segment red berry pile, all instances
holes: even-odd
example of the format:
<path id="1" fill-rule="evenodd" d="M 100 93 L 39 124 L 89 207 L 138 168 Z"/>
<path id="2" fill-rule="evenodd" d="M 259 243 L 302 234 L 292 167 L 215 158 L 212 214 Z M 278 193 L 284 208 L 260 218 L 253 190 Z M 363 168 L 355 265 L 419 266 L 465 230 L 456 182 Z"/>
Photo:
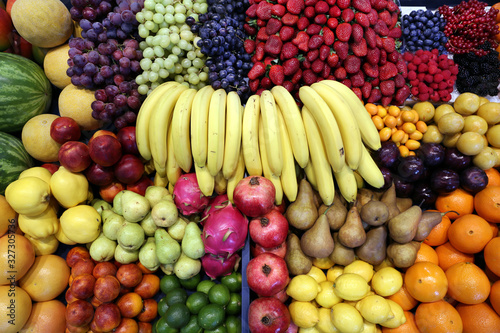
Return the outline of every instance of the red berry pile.
<path id="1" fill-rule="evenodd" d="M 398 21 L 400 13 L 399 7 L 391 0 L 250 0 L 250 6 L 246 12 L 247 22 L 244 27 L 250 38 L 245 41 L 245 51 L 252 55 L 253 66 L 248 75 L 250 90 L 257 94 L 273 85 L 282 85 L 293 94 L 297 93 L 300 86 L 309 85 L 324 79 L 338 80 L 351 88 L 365 102 L 388 104 L 402 104 L 410 94 L 410 90 L 406 83 L 407 67 L 397 47 L 402 33 Z"/>
<path id="2" fill-rule="evenodd" d="M 415 53 L 405 52 L 403 56 L 404 60 L 407 61 L 408 75 L 408 79 L 411 86 L 411 94 L 420 101 L 447 102 L 451 99 L 451 95 L 458 73 L 458 67 L 453 60 L 448 58 L 447 55 L 439 55 L 438 49 L 434 49 L 430 51 L 424 50 L 417 50 Z"/>

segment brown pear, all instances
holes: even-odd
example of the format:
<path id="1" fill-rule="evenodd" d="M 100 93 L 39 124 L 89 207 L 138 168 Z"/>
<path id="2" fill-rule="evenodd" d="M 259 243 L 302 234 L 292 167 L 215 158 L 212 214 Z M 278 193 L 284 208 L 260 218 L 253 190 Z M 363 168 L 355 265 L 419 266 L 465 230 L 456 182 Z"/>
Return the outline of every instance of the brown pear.
<path id="1" fill-rule="evenodd" d="M 400 268 L 407 268 L 413 265 L 416 259 L 419 248 L 420 250 L 421 242 L 411 241 L 404 244 L 393 242 L 387 246 L 387 256 L 394 266 Z"/>
<path id="2" fill-rule="evenodd" d="M 333 202 L 330 206 L 323 204 L 319 207 L 318 212 L 320 214 L 325 214 L 327 218 L 331 231 L 336 231 L 340 229 L 340 227 L 344 224 L 346 217 L 348 211 L 346 206 L 341 199 L 342 196 L 336 195 L 335 194 Z"/>
<path id="3" fill-rule="evenodd" d="M 387 230 L 384 224 L 373 228 L 368 231 L 366 241 L 359 247 L 355 249 L 355 253 L 358 258 L 375 266 L 381 263 L 386 257 Z"/>
<path id="4" fill-rule="evenodd" d="M 286 241 L 287 246 L 287 250 L 285 255 L 285 259 L 290 275 L 296 275 L 305 274 L 309 272 L 312 267 L 312 259 L 303 253 L 301 246 L 299 237 L 293 233 L 289 233 Z"/>
<path id="5" fill-rule="evenodd" d="M 305 255 L 309 256 L 313 258 L 325 258 L 329 256 L 332 252 L 334 247 L 334 241 L 330 231 L 330 227 L 327 218 L 325 214 L 321 214 L 318 218 L 313 226 L 305 232 L 303 234 L 300 239 L 301 248 Z"/>
<path id="6" fill-rule="evenodd" d="M 420 207 L 415 205 L 405 211 L 390 219 L 387 224 L 390 237 L 396 242 L 401 243 L 405 243 L 409 242 L 414 239 L 417 232 L 418 226 L 422 215 L 422 211 Z"/>
<path id="7" fill-rule="evenodd" d="M 314 200 L 314 195 L 313 190 L 310 184 L 306 179 L 302 179 L 299 184 L 298 194 L 296 200 L 288 206 L 285 215 L 290 225 L 298 229 L 303 230 L 307 230 L 313 226 L 318 217 L 318 210 L 316 204 Z"/>
<path id="8" fill-rule="evenodd" d="M 413 240 L 418 241 L 424 241 L 434 227 L 442 222 L 442 218 L 447 212 L 441 213 L 443 212 L 425 210 L 422 214 L 417 228 L 416 234 Z"/>
<path id="9" fill-rule="evenodd" d="M 339 240 L 344 246 L 352 248 L 358 247 L 364 243 L 366 239 L 366 232 L 363 226 L 361 218 L 358 210 L 355 204 L 353 204 L 347 214 L 345 222 L 339 230 Z"/>
<path id="10" fill-rule="evenodd" d="M 329 257 L 335 264 L 345 266 L 351 263 L 355 260 L 355 252 L 353 248 L 346 247 L 340 243 L 338 236 L 338 232 L 333 234 L 334 244 L 334 248 L 332 252 Z"/>
<path id="11" fill-rule="evenodd" d="M 396 200 L 396 204 L 400 212 L 402 212 L 406 210 L 412 206 L 413 204 L 413 200 L 410 198 L 403 198 L 397 197 Z"/>
<path id="12" fill-rule="evenodd" d="M 376 200 L 372 200 L 367 203 L 361 207 L 360 214 L 362 220 L 368 224 L 372 226 L 378 226 L 382 225 L 388 221 L 389 215 L 389 210 L 386 204 L 381 201 Z"/>
<path id="13" fill-rule="evenodd" d="M 358 190 L 356 198 L 356 202 L 355 202 L 358 209 L 359 210 L 368 202 L 372 200 L 379 200 L 378 194 L 377 196 L 375 192 L 370 189 L 366 188 L 362 188 Z"/>
<path id="14" fill-rule="evenodd" d="M 397 200 L 395 184 L 393 183 L 383 194 L 380 199 L 380 201 L 384 202 L 387 206 L 389 210 L 389 220 L 400 213 L 400 211 L 397 205 Z"/>

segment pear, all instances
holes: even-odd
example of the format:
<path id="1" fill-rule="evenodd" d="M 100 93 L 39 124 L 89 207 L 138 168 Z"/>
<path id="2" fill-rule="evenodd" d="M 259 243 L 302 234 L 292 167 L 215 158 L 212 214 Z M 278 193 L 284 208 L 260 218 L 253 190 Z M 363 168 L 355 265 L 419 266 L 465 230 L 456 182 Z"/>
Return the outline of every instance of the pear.
<path id="1" fill-rule="evenodd" d="M 358 247 L 364 243 L 366 239 L 366 232 L 363 226 L 361 218 L 358 210 L 355 203 L 353 204 L 347 214 L 345 222 L 339 230 L 338 235 L 339 240 L 342 245 L 352 248 Z"/>
<path id="2" fill-rule="evenodd" d="M 174 264 L 160 264 L 160 268 L 162 272 L 166 275 L 173 275 L 174 273 Z"/>
<path id="3" fill-rule="evenodd" d="M 370 201 L 375 200 L 379 200 L 379 194 L 376 192 L 370 189 L 366 188 L 360 188 L 362 189 L 358 189 L 358 192 L 356 198 L 356 205 L 359 211 L 360 211 L 362 206 L 363 206 Z"/>
<path id="4" fill-rule="evenodd" d="M 413 200 L 410 198 L 401 198 L 397 197 L 396 200 L 396 204 L 400 212 L 402 212 L 406 210 L 412 206 L 413 204 Z"/>
<path id="5" fill-rule="evenodd" d="M 403 212 L 390 219 L 387 224 L 390 237 L 396 242 L 401 243 L 406 243 L 412 240 L 415 236 L 417 232 L 418 225 L 422 215 L 422 211 L 420 207 L 415 205 Z"/>
<path id="6" fill-rule="evenodd" d="M 91 203 L 91 204 L 96 210 L 99 214 L 102 214 L 102 211 L 106 209 L 112 209 L 112 205 L 104 200 L 100 199 L 93 199 Z"/>
<path id="7" fill-rule="evenodd" d="M 387 246 L 387 256 L 394 266 L 398 268 L 407 268 L 413 265 L 417 257 L 417 253 L 421 246 L 421 242 L 411 241 L 404 244 L 393 242 Z"/>
<path id="8" fill-rule="evenodd" d="M 43 180 L 37 177 L 33 177 L 26 177 L 16 180 L 9 184 L 5 190 L 5 196 L 6 200 L 12 208 L 14 210 L 18 213 L 30 216 L 38 215 L 45 211 L 49 205 L 51 197 L 51 190 L 49 184 Z"/>
<path id="9" fill-rule="evenodd" d="M 171 237 L 179 242 L 181 242 L 184 237 L 185 231 L 185 229 L 187 225 L 190 221 L 186 218 L 183 216 L 179 215 L 177 220 L 174 224 L 167 228 L 167 231 Z"/>
<path id="10" fill-rule="evenodd" d="M 344 224 L 348 211 L 346 206 L 340 195 L 335 195 L 332 205 L 328 206 L 324 204 L 321 205 L 318 210 L 318 214 L 322 214 L 325 213 L 331 229 L 332 231 L 336 231 L 340 229 L 340 227 Z"/>
<path id="11" fill-rule="evenodd" d="M 89 250 L 90 255 L 92 259 L 98 262 L 113 260 L 115 251 L 117 244 L 115 241 L 108 238 L 102 233 L 91 243 Z"/>
<path id="12" fill-rule="evenodd" d="M 102 230 L 105 236 L 111 240 L 117 240 L 118 231 L 125 223 L 125 219 L 120 215 L 116 214 L 113 210 L 109 209 L 104 209 L 101 214 L 101 216 L 103 221 Z"/>
<path id="13" fill-rule="evenodd" d="M 189 222 L 185 228 L 184 238 L 182 240 L 181 247 L 183 252 L 189 257 L 193 259 L 198 259 L 202 257 L 205 253 L 205 249 L 204 244 L 202 238 L 202 232 L 197 223 L 193 222 Z"/>
<path id="14" fill-rule="evenodd" d="M 380 199 L 380 201 L 384 202 L 387 206 L 389 210 L 389 220 L 400 213 L 400 211 L 397 205 L 397 200 L 395 184 L 393 183 L 382 195 Z"/>
<path id="15" fill-rule="evenodd" d="M 121 246 L 117 245 L 115 249 L 114 257 L 117 262 L 121 264 L 127 264 L 132 263 L 137 261 L 139 257 L 139 250 L 129 251 L 125 249 Z"/>
<path id="16" fill-rule="evenodd" d="M 145 239 L 145 234 L 143 228 L 139 224 L 135 223 L 128 222 L 119 229 L 117 233 L 117 240 L 118 244 L 128 251 L 132 251 L 139 250 L 143 244 Z"/>
<path id="17" fill-rule="evenodd" d="M 335 264 L 345 266 L 351 264 L 355 259 L 355 252 L 353 248 L 345 247 L 347 246 L 342 245 L 340 241 L 339 242 L 338 232 L 333 233 L 334 244 L 334 248 L 332 252 L 329 257 Z"/>
<path id="18" fill-rule="evenodd" d="M 121 199 L 123 195 L 125 192 L 125 190 L 122 190 L 115 195 L 113 199 L 113 211 L 118 214 L 121 215 L 123 214 L 123 208 Z"/>
<path id="19" fill-rule="evenodd" d="M 174 273 L 180 280 L 188 279 L 198 274 L 201 270 L 202 265 L 201 264 L 201 260 L 197 259 L 193 259 L 189 257 L 185 254 L 181 252 L 180 257 L 174 265 Z"/>
<path id="20" fill-rule="evenodd" d="M 366 240 L 363 244 L 355 249 L 355 253 L 358 258 L 362 260 L 375 266 L 381 263 L 386 257 L 387 230 L 386 225 L 380 225 L 382 226 L 375 227 L 369 230 L 366 235 L 367 235 Z"/>
<path id="21" fill-rule="evenodd" d="M 314 199 L 314 195 L 313 190 L 310 184 L 306 179 L 302 179 L 299 184 L 299 188 L 296 200 L 288 206 L 285 215 L 290 225 L 298 229 L 302 230 L 306 230 L 310 228 L 315 222 L 318 217 L 318 210 Z"/>
<path id="22" fill-rule="evenodd" d="M 285 259 L 289 271 L 291 275 L 296 275 L 305 274 L 309 272 L 312 267 L 312 259 L 303 253 L 300 243 L 300 239 L 297 235 L 293 233 L 289 233 L 286 240 L 287 248 Z"/>
<path id="23" fill-rule="evenodd" d="M 415 236 L 412 240 L 419 241 L 424 241 L 434 227 L 440 223 L 441 223 L 443 216 L 449 212 L 445 212 L 431 211 L 427 210 L 422 213 L 420 220 L 418 224 L 417 229 Z"/>
<path id="24" fill-rule="evenodd" d="M 158 186 L 154 185 L 148 187 L 145 192 L 145 197 L 149 202 L 151 207 L 152 207 L 162 199 L 165 198 L 172 198 L 171 194 L 170 193 L 166 187 Z"/>
<path id="25" fill-rule="evenodd" d="M 158 259 L 157 254 L 157 249 L 155 237 L 148 237 L 146 241 L 139 251 L 138 258 L 140 263 L 149 270 L 154 271 L 158 269 L 160 265 L 159 257 Z"/>
<path id="26" fill-rule="evenodd" d="M 121 198 L 122 210 L 122 214 L 125 219 L 130 222 L 138 222 L 142 220 L 150 211 L 151 207 L 148 200 L 143 196 L 139 194 L 129 190 L 125 190 Z"/>
<path id="27" fill-rule="evenodd" d="M 179 213 L 175 204 L 171 201 L 167 199 L 161 199 L 156 205 L 152 207 L 151 212 L 152 217 L 156 225 L 160 227 L 169 227 L 173 225 L 177 221 Z"/>
<path id="28" fill-rule="evenodd" d="M 321 214 L 311 228 L 304 232 L 300 239 L 301 248 L 305 255 L 315 258 L 325 258 L 329 256 L 332 252 L 334 248 L 334 241 L 331 234 L 330 230 L 330 226 L 327 218 L 325 214 Z"/>
<path id="29" fill-rule="evenodd" d="M 139 222 L 139 224 L 144 230 L 145 234 L 147 237 L 151 237 L 154 236 L 155 231 L 159 228 L 155 223 L 151 215 L 151 212 L 149 212 L 144 218 L 144 219 Z"/>
<path id="30" fill-rule="evenodd" d="M 376 200 L 371 200 L 362 206 L 359 212 L 362 220 L 371 226 L 379 226 L 384 224 L 388 221 L 389 215 L 389 210 L 387 206 L 384 202 Z"/>
<path id="31" fill-rule="evenodd" d="M 156 255 L 161 265 L 162 264 L 171 264 L 175 263 L 178 259 L 180 255 L 181 251 L 181 245 L 175 240 L 170 236 L 166 230 L 162 228 L 158 228 L 155 232 L 154 238 L 156 246 Z"/>

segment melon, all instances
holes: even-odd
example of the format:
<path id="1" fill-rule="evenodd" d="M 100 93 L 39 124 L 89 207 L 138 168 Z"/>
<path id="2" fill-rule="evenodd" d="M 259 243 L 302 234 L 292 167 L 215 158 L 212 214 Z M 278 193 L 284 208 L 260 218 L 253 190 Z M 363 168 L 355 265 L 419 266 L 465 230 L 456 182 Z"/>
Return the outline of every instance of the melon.
<path id="1" fill-rule="evenodd" d="M 12 182 L 18 178 L 23 171 L 33 166 L 34 162 L 32 158 L 28 153 L 19 139 L 12 135 L 6 133 L 0 132 L 0 160 L 2 161 L 0 164 L 0 194 L 4 193 L 7 186 Z"/>

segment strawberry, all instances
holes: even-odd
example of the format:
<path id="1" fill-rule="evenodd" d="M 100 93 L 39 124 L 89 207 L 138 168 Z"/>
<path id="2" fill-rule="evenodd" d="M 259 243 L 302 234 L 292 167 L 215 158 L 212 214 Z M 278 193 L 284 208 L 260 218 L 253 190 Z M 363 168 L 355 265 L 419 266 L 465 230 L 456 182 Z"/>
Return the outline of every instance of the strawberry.
<path id="1" fill-rule="evenodd" d="M 315 11 L 319 14 L 324 14 L 328 13 L 330 8 L 328 4 L 324 1 L 318 1 L 314 6 Z"/>
<path id="2" fill-rule="evenodd" d="M 334 29 L 338 26 L 338 22 L 337 18 L 329 17 L 331 18 L 328 18 L 326 25 L 327 23 L 327 25 L 330 29 Z"/>
<path id="3" fill-rule="evenodd" d="M 297 84 L 302 78 L 303 70 L 299 68 L 295 73 L 290 80 L 292 83 Z"/>
<path id="4" fill-rule="evenodd" d="M 305 31 L 299 31 L 296 36 L 292 41 L 292 43 L 298 47 L 301 50 L 305 52 L 309 51 L 308 50 L 308 42 L 310 37 L 309 36 Z"/>
<path id="5" fill-rule="evenodd" d="M 360 24 L 356 23 L 355 23 L 351 25 L 352 27 L 352 31 L 351 35 L 354 42 L 358 42 L 362 39 L 364 34 L 364 30 L 362 26 Z"/>
<path id="6" fill-rule="evenodd" d="M 367 43 L 368 47 L 373 48 L 375 48 L 377 43 L 376 34 L 374 30 L 372 28 L 368 27 L 369 28 L 365 28 L 364 37 Z"/>
<path id="7" fill-rule="evenodd" d="M 305 7 L 304 0 L 288 0 L 286 3 L 286 7 L 289 13 L 297 15 L 301 14 L 302 12 Z"/>
<path id="8" fill-rule="evenodd" d="M 343 22 L 348 23 L 354 19 L 354 12 L 351 8 L 347 8 L 342 11 L 341 18 L 345 21 Z"/>
<path id="9" fill-rule="evenodd" d="M 347 42 L 335 41 L 334 45 L 333 43 L 333 48 L 337 54 L 340 60 L 342 60 L 346 59 L 347 56 L 349 51 L 349 46 Z"/>
<path id="10" fill-rule="evenodd" d="M 367 102 L 371 103 L 375 103 L 379 101 L 382 97 L 382 95 L 379 89 L 377 88 L 375 88 L 371 90 L 370 95 L 368 98 Z"/>
<path id="11" fill-rule="evenodd" d="M 380 102 L 383 106 L 387 106 L 390 105 L 392 100 L 392 96 L 382 96 L 381 100 L 380 98 Z"/>
<path id="12" fill-rule="evenodd" d="M 347 77 L 347 73 L 345 69 L 346 68 L 340 67 L 334 71 L 334 76 L 335 76 L 337 80 L 343 80 Z"/>
<path id="13" fill-rule="evenodd" d="M 378 20 L 378 14 L 376 10 L 372 8 L 372 10 L 367 15 L 367 17 L 369 21 L 371 26 L 375 25 Z"/>
<path id="14" fill-rule="evenodd" d="M 398 6 L 394 1 L 390 0 L 386 2 L 388 3 L 387 4 L 386 7 L 390 12 L 399 13 L 400 11 L 399 7 Z"/>
<path id="15" fill-rule="evenodd" d="M 373 87 L 378 87 L 378 85 L 380 81 L 381 80 L 377 77 L 375 78 L 373 78 L 370 82 L 372 86 Z"/>
<path id="16" fill-rule="evenodd" d="M 269 54 L 276 55 L 276 56 L 280 54 L 283 44 L 279 36 L 273 35 L 272 34 L 266 42 L 264 48 L 265 52 Z"/>
<path id="17" fill-rule="evenodd" d="M 297 29 L 300 30 L 304 30 L 308 27 L 310 23 L 308 18 L 304 16 L 301 16 L 297 22 Z"/>
<path id="18" fill-rule="evenodd" d="M 266 33 L 269 35 L 273 35 L 279 31 L 282 25 L 281 21 L 273 17 L 267 21 L 266 28 Z"/>
<path id="19" fill-rule="evenodd" d="M 264 49 L 265 43 L 263 42 L 259 42 L 256 44 L 256 48 L 255 55 L 257 60 L 259 61 L 263 60 L 265 52 Z"/>
<path id="20" fill-rule="evenodd" d="M 256 18 L 256 26 L 259 27 L 265 27 L 267 23 L 267 20 L 263 20 L 258 18 L 257 20 Z"/>
<path id="21" fill-rule="evenodd" d="M 361 88 L 362 96 L 365 99 L 367 99 L 370 95 L 372 88 L 372 87 L 370 83 L 365 81 L 365 82 Z"/>
<path id="22" fill-rule="evenodd" d="M 375 25 L 374 25 L 373 29 L 379 36 L 384 37 L 389 33 L 389 29 L 384 21 L 380 20 L 379 19 Z"/>
<path id="23" fill-rule="evenodd" d="M 407 76 L 408 71 L 406 62 L 403 62 L 405 61 L 401 59 L 396 62 L 396 67 L 399 73 L 401 73 L 404 78 L 408 77 Z"/>
<path id="24" fill-rule="evenodd" d="M 297 55 L 299 50 L 298 49 L 296 45 L 295 45 L 291 42 L 287 42 L 283 45 L 280 57 L 283 59 L 289 59 L 293 58 Z"/>
<path id="25" fill-rule="evenodd" d="M 294 84 L 290 81 L 288 80 L 283 82 L 282 86 L 290 92 L 292 92 L 294 87 Z"/>
<path id="26" fill-rule="evenodd" d="M 311 70 L 312 68 L 313 72 L 318 73 L 322 72 L 325 65 L 325 64 L 321 59 L 317 58 L 317 59 L 313 61 L 311 65 Z"/>
<path id="27" fill-rule="evenodd" d="M 329 16 L 335 18 L 340 17 L 341 15 L 341 9 L 337 6 L 332 6 L 334 7 L 330 7 L 329 12 Z"/>
<path id="28" fill-rule="evenodd" d="M 317 24 L 322 26 L 325 25 L 328 19 L 328 17 L 324 14 L 319 14 L 314 17 L 314 22 Z"/>
<path id="29" fill-rule="evenodd" d="M 296 58 L 290 58 L 283 63 L 284 75 L 287 76 L 293 75 L 300 67 L 300 61 Z"/>
<path id="30" fill-rule="evenodd" d="M 340 42 L 347 42 L 350 38 L 352 32 L 352 28 L 350 24 L 348 23 L 340 23 L 336 29 L 335 34 Z"/>
<path id="31" fill-rule="evenodd" d="M 244 48 L 246 53 L 248 54 L 252 54 L 255 50 L 256 44 L 254 40 L 250 39 L 246 39 L 244 42 Z"/>
<path id="32" fill-rule="evenodd" d="M 353 87 L 352 86 L 352 84 L 351 80 L 346 78 L 347 79 L 342 80 L 341 83 L 345 85 L 349 88 Z"/>
<path id="33" fill-rule="evenodd" d="M 290 40 L 293 39 L 295 33 L 295 29 L 289 26 L 282 26 L 279 32 L 279 35 L 282 41 L 285 42 Z"/>
<path id="34" fill-rule="evenodd" d="M 387 53 L 391 53 L 395 51 L 395 41 L 393 38 L 389 37 L 382 39 L 382 46 L 386 51 Z"/>
<path id="35" fill-rule="evenodd" d="M 290 26 L 294 26 L 297 22 L 299 18 L 298 15 L 294 15 L 290 13 L 285 13 L 281 19 L 281 22 L 285 25 Z"/>
<path id="36" fill-rule="evenodd" d="M 380 50 L 377 48 L 368 48 L 366 58 L 367 62 L 372 65 L 376 65 L 379 63 L 380 57 Z"/>
<path id="37" fill-rule="evenodd" d="M 392 23 L 391 13 L 388 12 L 390 11 L 384 10 L 378 13 L 379 19 L 383 21 L 387 26 L 390 26 Z"/>
<path id="38" fill-rule="evenodd" d="M 261 79 L 261 83 L 260 88 L 266 89 L 270 89 L 272 86 L 272 82 L 270 78 L 268 77 L 264 77 Z"/>
<path id="39" fill-rule="evenodd" d="M 400 105 L 404 104 L 405 100 L 406 101 L 410 94 L 410 88 L 406 85 L 404 85 L 404 86 L 398 89 L 397 91 L 394 99 L 397 104 Z"/>
<path id="40" fill-rule="evenodd" d="M 363 57 L 367 55 L 367 50 L 368 50 L 366 41 L 363 37 L 359 42 L 352 42 L 350 46 L 352 51 L 355 56 L 359 57 Z"/>
<path id="41" fill-rule="evenodd" d="M 336 4 L 336 0 L 326 0 L 327 4 L 331 7 L 335 5 Z"/>
<path id="42" fill-rule="evenodd" d="M 328 27 L 323 27 L 322 31 L 323 39 L 323 43 L 328 46 L 332 45 L 333 44 L 335 40 L 335 36 L 332 30 Z"/>
<path id="43" fill-rule="evenodd" d="M 395 64 L 391 63 L 392 62 L 387 62 L 387 63 L 379 68 L 379 77 L 381 81 L 387 80 L 396 76 L 398 72 Z"/>
<path id="44" fill-rule="evenodd" d="M 323 69 L 320 74 L 321 77 L 326 79 L 327 78 L 330 76 L 331 71 L 331 67 L 325 64 L 323 67 Z"/>
<path id="45" fill-rule="evenodd" d="M 261 96 L 262 92 L 266 90 L 267 89 L 261 88 L 259 88 L 255 93 L 256 95 Z"/>
<path id="46" fill-rule="evenodd" d="M 309 49 L 316 49 L 320 47 L 323 43 L 323 36 L 319 35 L 314 35 L 310 37 L 308 44 Z"/>
<path id="47" fill-rule="evenodd" d="M 315 6 L 315 4 L 319 1 L 317 0 L 305 0 L 304 3 L 305 1 L 305 6 Z"/>
<path id="48" fill-rule="evenodd" d="M 311 85 L 317 81 L 317 75 L 310 69 L 306 69 L 304 72 L 303 70 L 302 79 L 306 85 Z"/>
<path id="49" fill-rule="evenodd" d="M 387 6 L 388 1 L 386 0 L 370 0 L 370 1 L 372 8 L 378 11 L 380 11 L 386 8 Z"/>
<path id="50" fill-rule="evenodd" d="M 380 89 L 383 96 L 392 96 L 395 92 L 395 84 L 393 80 L 385 80 L 380 82 Z"/>
<path id="51" fill-rule="evenodd" d="M 284 81 L 285 76 L 284 71 L 284 69 L 282 65 L 274 64 L 276 65 L 272 65 L 269 71 L 269 77 L 274 85 L 282 85 Z"/>
<path id="52" fill-rule="evenodd" d="M 312 50 L 308 51 L 305 58 L 311 63 L 319 57 L 319 50 L 317 49 Z"/>
<path id="53" fill-rule="evenodd" d="M 283 17 L 284 14 L 285 16 L 286 10 L 285 6 L 279 4 L 273 4 L 271 10 L 271 14 L 278 17 Z"/>
<path id="54" fill-rule="evenodd" d="M 306 33 L 310 35 L 310 36 L 319 34 L 321 31 L 322 27 L 320 25 L 316 24 L 311 24 L 307 27 L 306 32 Z"/>
<path id="55" fill-rule="evenodd" d="M 398 23 L 399 17 L 398 13 L 393 12 L 391 15 L 391 24 L 389 25 L 388 26 L 389 29 L 394 29 L 392 28 L 396 27 L 397 23 Z"/>
<path id="56" fill-rule="evenodd" d="M 352 82 L 352 87 L 358 87 L 358 88 L 363 86 L 365 82 L 365 77 L 363 72 L 361 71 L 359 71 L 353 75 L 350 76 L 351 84 Z"/>
<path id="57" fill-rule="evenodd" d="M 265 66 L 267 67 L 265 68 L 269 68 L 272 65 L 277 62 L 275 57 L 267 56 L 266 56 L 263 61 Z"/>
<path id="58" fill-rule="evenodd" d="M 357 97 L 361 100 L 362 98 L 362 93 L 360 88 L 358 87 L 353 87 L 352 90 Z"/>
<path id="59" fill-rule="evenodd" d="M 260 85 L 260 80 L 258 79 L 254 79 L 256 80 L 249 80 L 249 87 L 252 92 L 256 92 L 258 89 Z"/>
<path id="60" fill-rule="evenodd" d="M 355 21 L 363 27 L 365 28 L 370 26 L 370 21 L 369 23 L 368 16 L 364 13 L 359 12 L 355 13 Z"/>
<path id="61" fill-rule="evenodd" d="M 254 27 L 246 23 L 243 26 L 244 29 L 248 36 L 253 36 L 257 33 L 257 29 Z"/>
<path id="62" fill-rule="evenodd" d="M 257 6 L 256 11 L 256 15 L 259 19 L 264 20 L 266 21 L 270 19 L 272 15 L 271 11 L 272 9 L 272 4 L 266 1 L 261 1 Z"/>
<path id="63" fill-rule="evenodd" d="M 352 74 L 356 73 L 360 71 L 361 63 L 361 59 L 354 55 L 348 55 L 346 59 L 344 60 L 343 65 L 346 70 L 347 73 Z"/>
<path id="64" fill-rule="evenodd" d="M 316 14 L 315 10 L 313 6 L 306 6 L 304 10 L 304 16 L 308 18 L 308 19 L 312 19 Z"/>
<path id="65" fill-rule="evenodd" d="M 330 47 L 326 45 L 322 45 L 319 50 L 319 58 L 324 62 L 330 53 Z"/>
<path id="66" fill-rule="evenodd" d="M 387 57 L 388 61 L 395 63 L 400 59 L 400 53 L 395 51 L 388 53 Z"/>
<path id="67" fill-rule="evenodd" d="M 246 16 L 250 18 L 255 18 L 256 16 L 256 12 L 258 5 L 258 4 L 253 3 L 255 4 L 250 5 L 245 12 Z"/>
<path id="68" fill-rule="evenodd" d="M 399 27 L 395 27 L 391 29 L 390 28 L 388 35 L 387 35 L 388 37 L 397 38 L 401 38 L 402 34 L 401 28 Z"/>
<path id="69" fill-rule="evenodd" d="M 352 0 L 352 6 L 359 12 L 365 13 L 369 13 L 371 9 L 372 8 L 369 0 Z"/>
<path id="70" fill-rule="evenodd" d="M 332 52 L 332 53 L 329 54 L 326 60 L 327 60 L 327 62 L 328 66 L 332 68 L 336 67 L 339 62 L 339 58 L 337 54 Z"/>
<path id="71" fill-rule="evenodd" d="M 302 61 L 301 64 L 301 68 L 304 69 L 310 69 L 311 65 L 311 61 L 308 60 L 306 56 Z"/>
<path id="72" fill-rule="evenodd" d="M 344 9 L 348 8 L 351 4 L 351 0 L 337 0 L 337 6 L 342 9 Z"/>
<path id="73" fill-rule="evenodd" d="M 368 63 L 368 62 L 364 62 L 362 66 L 363 72 L 369 77 L 373 78 L 377 78 L 379 75 L 379 70 L 378 65 L 374 64 L 374 65 Z"/>
<path id="74" fill-rule="evenodd" d="M 379 65 L 382 66 L 386 64 L 387 62 L 387 53 L 384 49 L 380 49 L 380 56 Z"/>
<path id="75" fill-rule="evenodd" d="M 250 80 L 255 80 L 264 75 L 266 70 L 265 65 L 261 62 L 256 62 L 250 70 L 247 75 Z"/>
<path id="76" fill-rule="evenodd" d="M 277 0 L 277 3 L 282 5 L 286 5 L 286 2 L 289 0 Z"/>
<path id="77" fill-rule="evenodd" d="M 257 33 L 256 39 L 260 41 L 267 41 L 269 39 L 269 35 L 266 32 L 264 27 L 263 27 L 259 29 Z"/>

